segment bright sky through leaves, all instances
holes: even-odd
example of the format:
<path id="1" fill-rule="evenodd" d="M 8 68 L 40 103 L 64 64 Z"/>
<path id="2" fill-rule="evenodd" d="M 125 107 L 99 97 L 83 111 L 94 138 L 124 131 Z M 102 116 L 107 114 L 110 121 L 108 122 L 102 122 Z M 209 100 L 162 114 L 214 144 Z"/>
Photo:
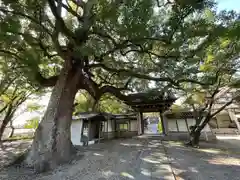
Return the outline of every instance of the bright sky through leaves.
<path id="1" fill-rule="evenodd" d="M 240 10 L 240 0 L 216 0 L 216 1 L 218 4 L 218 10 L 234 10 L 239 12 Z"/>

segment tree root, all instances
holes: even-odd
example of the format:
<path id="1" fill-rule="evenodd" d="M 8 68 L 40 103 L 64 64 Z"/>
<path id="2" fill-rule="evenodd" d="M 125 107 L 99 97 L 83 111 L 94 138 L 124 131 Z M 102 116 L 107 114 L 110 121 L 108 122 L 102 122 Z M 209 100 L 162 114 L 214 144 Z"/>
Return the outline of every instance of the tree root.
<path id="1" fill-rule="evenodd" d="M 26 159 L 31 149 L 31 147 L 27 149 L 22 153 L 15 157 L 13 161 L 4 167 L 20 167 L 32 169 L 36 172 L 34 173 L 41 173 L 46 172 L 52 169 L 51 166 L 52 161 L 44 161 L 40 163 L 36 166 L 31 167 L 29 166 L 25 166 L 24 162 Z M 69 164 L 77 157 L 73 156 L 77 153 L 78 149 L 72 145 L 71 147 L 71 151 L 72 157 L 68 160 L 70 161 L 63 162 L 59 164 L 59 165 L 63 163 L 69 163 Z"/>
<path id="2" fill-rule="evenodd" d="M 188 147 L 199 148 L 199 145 L 197 144 L 195 144 L 190 141 L 184 144 L 187 148 Z"/>
<path id="3" fill-rule="evenodd" d="M 19 167 L 22 166 L 23 162 L 26 158 L 28 153 L 30 150 L 30 148 L 26 150 L 15 158 L 12 162 L 7 165 L 7 167 L 15 166 Z"/>

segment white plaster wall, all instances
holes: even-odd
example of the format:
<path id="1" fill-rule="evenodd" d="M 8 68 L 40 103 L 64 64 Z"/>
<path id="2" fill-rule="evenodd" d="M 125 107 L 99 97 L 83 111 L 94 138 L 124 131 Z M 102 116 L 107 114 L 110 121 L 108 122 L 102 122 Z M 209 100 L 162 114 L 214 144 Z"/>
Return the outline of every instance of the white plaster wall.
<path id="1" fill-rule="evenodd" d="M 108 120 L 108 132 L 112 132 L 114 130 L 113 125 L 113 121 L 112 120 Z"/>
<path id="2" fill-rule="evenodd" d="M 196 121 L 195 119 L 187 119 L 188 125 L 188 126 L 192 126 L 195 125 Z M 211 130 L 209 124 L 207 124 L 202 131 L 205 132 L 211 132 Z"/>
<path id="3" fill-rule="evenodd" d="M 114 124 L 113 120 L 106 120 L 108 121 L 104 121 L 104 127 L 103 132 L 110 132 L 114 131 L 114 126 L 113 128 Z M 108 124 L 107 125 L 107 123 L 108 123 Z"/>
<path id="4" fill-rule="evenodd" d="M 188 131 L 185 119 L 177 119 L 178 127 L 180 132 L 188 132 Z"/>
<path id="5" fill-rule="evenodd" d="M 71 140 L 74 146 L 75 145 L 82 145 L 81 140 L 81 134 L 83 122 L 82 120 L 74 120 L 73 122 L 72 120 L 71 129 Z"/>
<path id="6" fill-rule="evenodd" d="M 192 126 L 194 126 L 196 122 L 195 119 L 191 118 L 188 118 L 187 121 L 189 127 Z"/>
<path id="7" fill-rule="evenodd" d="M 207 124 L 202 131 L 205 132 L 211 132 L 211 130 L 209 124 Z"/>
<path id="8" fill-rule="evenodd" d="M 177 132 L 176 119 L 167 119 L 168 127 L 168 131 L 173 132 Z M 177 119 L 178 127 L 180 132 L 188 132 L 187 125 L 184 119 Z M 189 126 L 195 125 L 195 119 L 187 119 L 188 125 Z M 203 132 L 211 132 L 210 125 L 209 127 L 208 123 L 202 131 Z"/>
<path id="9" fill-rule="evenodd" d="M 130 124 L 131 122 L 130 127 L 130 131 L 138 131 L 138 125 L 137 120 L 130 120 Z"/>
<path id="10" fill-rule="evenodd" d="M 168 131 L 176 131 L 177 133 L 177 129 L 176 120 L 174 119 L 169 119 L 167 120 L 168 126 Z"/>

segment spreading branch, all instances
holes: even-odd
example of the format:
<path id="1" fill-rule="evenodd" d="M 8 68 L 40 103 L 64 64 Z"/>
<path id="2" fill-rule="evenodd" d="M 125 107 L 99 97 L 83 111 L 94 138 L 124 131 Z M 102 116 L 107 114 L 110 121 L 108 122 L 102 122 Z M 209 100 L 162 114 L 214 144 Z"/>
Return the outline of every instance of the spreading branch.
<path id="1" fill-rule="evenodd" d="M 55 86 L 56 83 L 59 77 L 60 76 L 52 76 L 48 78 L 43 77 L 40 72 L 37 72 L 35 75 L 35 79 L 41 86 L 46 87 L 51 87 Z"/>
<path id="2" fill-rule="evenodd" d="M 145 79 L 154 81 L 158 81 L 169 82 L 174 85 L 177 86 L 178 86 L 182 83 L 187 82 L 202 85 L 209 85 L 209 83 L 202 82 L 192 79 L 188 79 L 182 78 L 184 79 L 173 80 L 173 78 L 165 77 L 154 77 L 149 75 L 137 73 L 132 70 L 123 69 L 119 69 L 111 68 L 101 63 L 97 63 L 99 64 L 94 64 L 90 65 L 91 68 L 95 68 L 99 67 L 105 69 L 106 71 L 113 72 L 120 74 L 129 76 L 141 79 Z"/>
<path id="3" fill-rule="evenodd" d="M 8 10 L 4 8 L 0 8 L 0 12 L 2 12 L 6 14 L 10 14 L 8 13 L 18 16 L 20 16 L 29 20 L 37 25 L 44 30 L 47 34 L 51 36 L 52 32 L 51 34 L 51 31 L 40 22 L 34 18 L 33 17 L 21 12 L 14 11 Z"/>
<path id="4" fill-rule="evenodd" d="M 55 0 L 48 0 L 49 5 L 52 12 L 55 17 L 55 20 L 58 25 L 58 26 L 54 28 L 58 28 L 58 31 L 62 32 L 64 34 L 68 37 L 70 37 L 74 39 L 75 37 L 74 33 L 69 30 L 66 25 L 63 19 L 59 13 L 58 7 L 61 7 L 61 5 L 59 2 L 57 7 L 55 4 Z"/>
<path id="5" fill-rule="evenodd" d="M 233 99 L 229 101 L 220 108 L 215 112 L 209 116 L 213 117 L 219 113 L 223 110 L 228 106 L 232 104 L 234 100 L 234 97 Z"/>
<path id="6" fill-rule="evenodd" d="M 83 19 L 77 12 L 76 10 L 75 12 L 75 10 L 71 8 L 70 3 L 69 5 L 68 1 L 66 1 L 68 4 L 68 6 L 66 5 L 61 1 L 58 3 L 60 3 L 62 7 L 74 16 L 80 21 L 78 22 L 82 22 L 83 20 Z"/>

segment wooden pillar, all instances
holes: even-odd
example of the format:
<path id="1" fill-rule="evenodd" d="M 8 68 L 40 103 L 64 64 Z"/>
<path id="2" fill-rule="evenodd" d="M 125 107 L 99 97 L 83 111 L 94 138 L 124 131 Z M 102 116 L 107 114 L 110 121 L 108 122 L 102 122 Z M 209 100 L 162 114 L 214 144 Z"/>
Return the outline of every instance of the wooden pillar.
<path id="1" fill-rule="evenodd" d="M 237 117 L 234 112 L 234 111 L 229 109 L 228 111 L 230 119 L 231 119 L 231 121 L 235 122 L 236 125 L 238 130 L 240 130 L 240 124 Z"/>
<path id="2" fill-rule="evenodd" d="M 117 127 L 116 118 L 114 118 L 114 138 L 118 137 L 117 136 Z"/>
<path id="3" fill-rule="evenodd" d="M 144 123 L 143 116 L 143 112 L 140 112 L 141 120 L 141 134 L 144 134 Z"/>
<path id="4" fill-rule="evenodd" d="M 175 122 L 176 121 L 177 132 L 179 132 L 179 128 L 178 123 L 176 118 Z"/>
<path id="5" fill-rule="evenodd" d="M 138 112 L 137 116 L 137 120 L 138 124 L 137 122 L 138 126 L 138 135 L 141 135 L 142 134 L 142 130 L 141 126 L 142 128 L 141 117 L 141 112 Z"/>
<path id="6" fill-rule="evenodd" d="M 86 145 L 88 145 L 90 139 L 91 131 L 91 121 L 92 120 L 88 119 L 88 136 Z"/>
<path id="7" fill-rule="evenodd" d="M 82 141 L 82 139 L 84 127 L 85 123 L 84 125 L 84 120 L 80 119 L 80 120 L 82 123 L 81 122 L 80 133 L 80 144 Z"/>
<path id="8" fill-rule="evenodd" d="M 161 111 L 160 112 L 160 117 L 162 129 L 162 134 L 164 135 L 168 134 L 166 132 L 166 127 L 165 126 L 166 122 L 165 124 L 165 119 Z"/>
<path id="9" fill-rule="evenodd" d="M 190 133 L 189 126 L 188 125 L 187 118 L 185 118 L 185 122 L 187 127 L 188 133 Z"/>
<path id="10" fill-rule="evenodd" d="M 101 133 L 101 127 L 102 121 L 100 121 L 99 126 L 99 138 L 98 143 L 100 143 Z"/>
<path id="11" fill-rule="evenodd" d="M 107 135 L 107 139 L 109 139 L 109 138 L 108 134 L 109 136 L 108 131 L 108 127 L 109 115 L 107 117 L 107 131 L 106 129 Z"/>
<path id="12" fill-rule="evenodd" d="M 128 130 L 131 131 L 131 120 L 129 118 L 128 123 L 129 123 Z"/>

